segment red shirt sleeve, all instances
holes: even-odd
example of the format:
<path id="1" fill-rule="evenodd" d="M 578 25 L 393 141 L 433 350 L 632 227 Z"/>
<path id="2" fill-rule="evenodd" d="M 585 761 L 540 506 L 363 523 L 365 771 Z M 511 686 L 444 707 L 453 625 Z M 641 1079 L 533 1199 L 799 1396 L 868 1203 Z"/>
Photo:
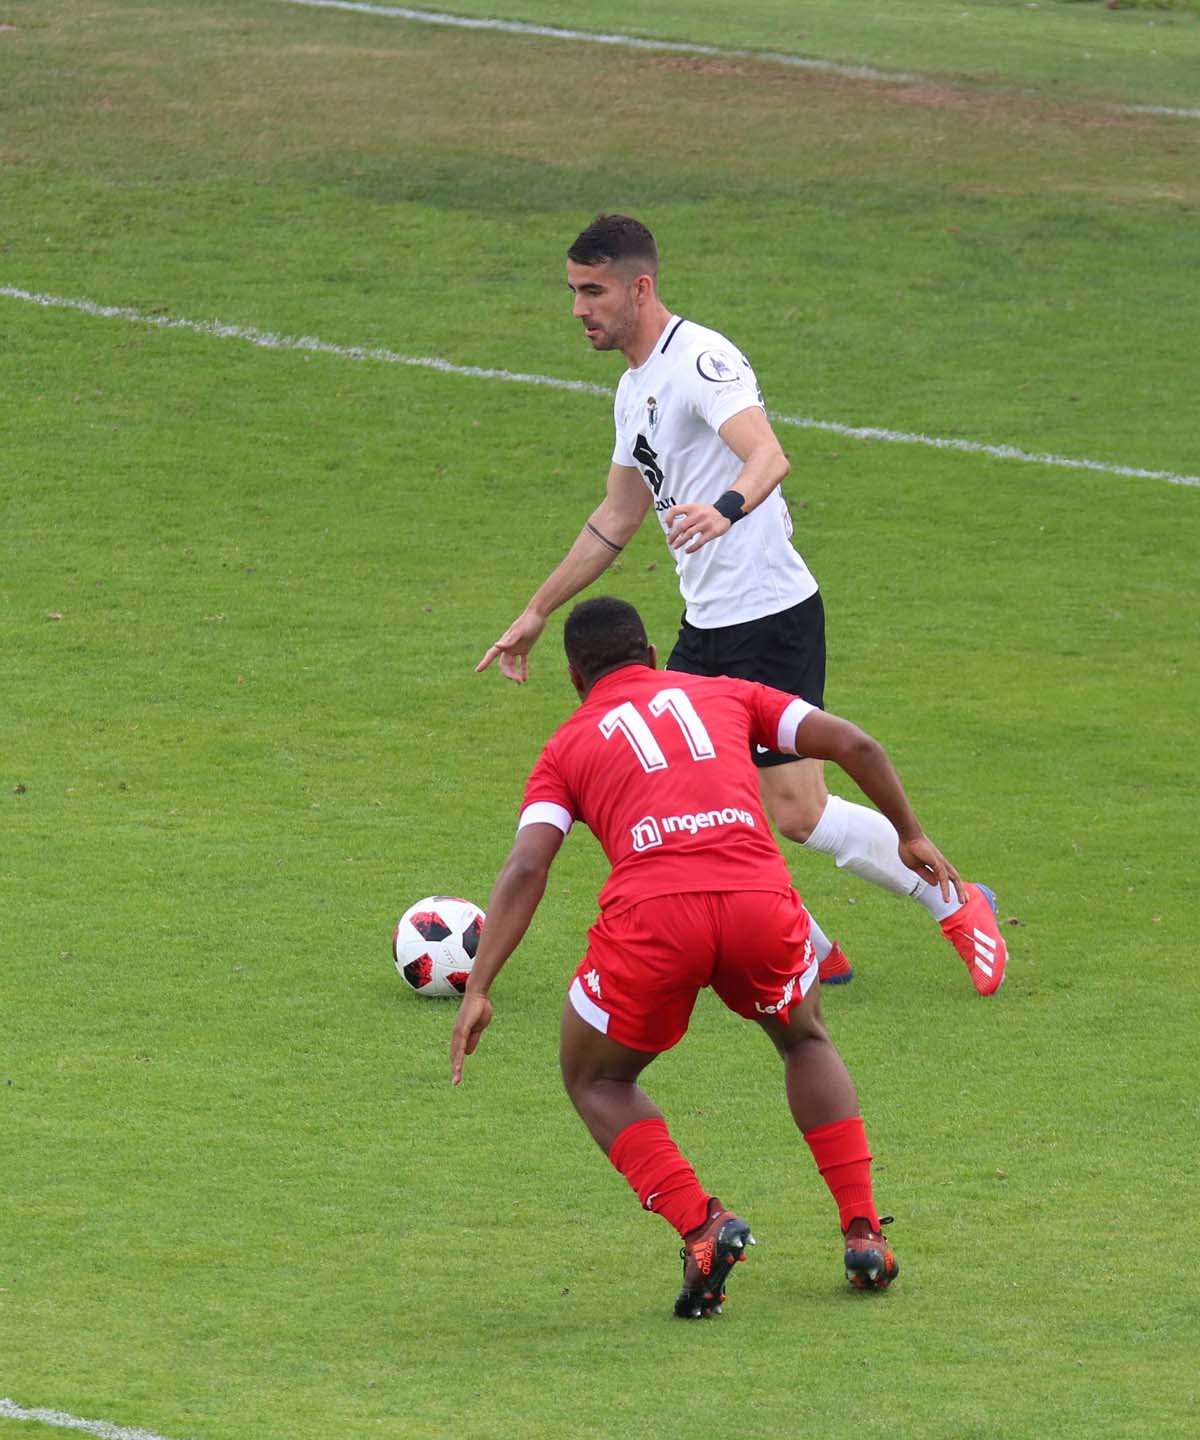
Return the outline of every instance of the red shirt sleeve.
<path id="1" fill-rule="evenodd" d="M 570 786 L 562 774 L 555 757 L 553 743 L 546 746 L 530 774 L 525 787 L 518 827 L 533 823 L 553 823 L 567 834 L 578 815 L 577 802 Z"/>
<path id="2" fill-rule="evenodd" d="M 756 682 L 744 682 L 744 697 L 752 719 L 752 738 L 755 743 L 775 751 L 795 752 L 794 741 L 796 725 L 816 707 L 797 697 Z M 785 735 L 780 736 L 780 726 L 786 716 Z"/>

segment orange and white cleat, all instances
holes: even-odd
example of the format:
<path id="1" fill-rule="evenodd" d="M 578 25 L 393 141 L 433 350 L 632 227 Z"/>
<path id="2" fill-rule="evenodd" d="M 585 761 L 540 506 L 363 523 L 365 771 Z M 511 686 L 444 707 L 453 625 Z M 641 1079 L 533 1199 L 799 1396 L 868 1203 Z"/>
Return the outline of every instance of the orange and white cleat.
<path id="1" fill-rule="evenodd" d="M 967 900 L 961 907 L 941 923 L 943 934 L 951 942 L 966 965 L 977 992 L 982 996 L 990 996 L 999 989 L 1005 979 L 1007 959 L 1007 947 L 997 925 L 997 903 L 992 889 L 982 884 L 966 884 Z"/>
<path id="2" fill-rule="evenodd" d="M 853 979 L 854 971 L 839 942 L 834 941 L 830 952 L 819 964 L 819 980 L 822 985 L 848 983 Z"/>

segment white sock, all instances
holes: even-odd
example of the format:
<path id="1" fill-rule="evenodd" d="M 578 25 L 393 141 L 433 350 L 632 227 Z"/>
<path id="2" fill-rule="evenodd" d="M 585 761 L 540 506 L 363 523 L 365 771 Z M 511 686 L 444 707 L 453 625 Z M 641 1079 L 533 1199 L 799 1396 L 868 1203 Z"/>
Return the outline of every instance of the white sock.
<path id="1" fill-rule="evenodd" d="M 885 890 L 917 900 L 939 921 L 956 911 L 960 906 L 954 894 L 949 903 L 943 901 L 937 887 L 930 885 L 900 861 L 898 853 L 898 835 L 888 820 L 873 809 L 849 802 L 836 795 L 830 795 L 817 826 L 805 843 L 806 848 L 833 855 L 838 866 Z"/>
<path id="2" fill-rule="evenodd" d="M 921 889 L 914 897 L 928 910 L 935 920 L 941 922 L 960 909 L 961 905 L 952 886 L 949 901 L 943 900 L 939 888 L 922 880 Z"/>
<path id="3" fill-rule="evenodd" d="M 814 954 L 818 962 L 824 961 L 833 948 L 833 943 L 827 936 L 814 917 L 809 912 L 810 926 L 810 939 Z"/>

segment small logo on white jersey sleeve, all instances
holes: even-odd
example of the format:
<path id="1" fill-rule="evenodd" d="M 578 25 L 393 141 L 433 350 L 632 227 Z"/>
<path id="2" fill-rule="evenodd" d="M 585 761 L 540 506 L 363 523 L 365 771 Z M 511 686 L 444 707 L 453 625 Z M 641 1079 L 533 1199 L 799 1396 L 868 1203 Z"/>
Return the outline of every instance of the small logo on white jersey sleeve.
<path id="1" fill-rule="evenodd" d="M 696 361 L 697 372 L 705 379 L 714 383 L 727 383 L 739 380 L 741 371 L 738 357 L 730 351 L 705 350 L 699 354 Z"/>

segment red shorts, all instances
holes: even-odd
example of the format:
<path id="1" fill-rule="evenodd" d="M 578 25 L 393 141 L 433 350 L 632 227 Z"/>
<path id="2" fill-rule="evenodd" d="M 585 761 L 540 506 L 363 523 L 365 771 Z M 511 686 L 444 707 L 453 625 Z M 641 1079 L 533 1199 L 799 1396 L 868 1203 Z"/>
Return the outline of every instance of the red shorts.
<path id="1" fill-rule="evenodd" d="M 788 1008 L 804 999 L 816 978 L 818 969 L 809 939 L 810 918 L 797 892 L 728 891 L 673 894 L 644 900 L 612 916 L 602 914 L 588 932 L 588 950 L 571 983 L 567 998 L 581 1018 L 622 1045 L 654 1054 L 671 1048 L 684 1036 L 699 989 L 710 985 L 732 1011 L 751 1020 L 774 1014 L 786 1021 Z"/>

